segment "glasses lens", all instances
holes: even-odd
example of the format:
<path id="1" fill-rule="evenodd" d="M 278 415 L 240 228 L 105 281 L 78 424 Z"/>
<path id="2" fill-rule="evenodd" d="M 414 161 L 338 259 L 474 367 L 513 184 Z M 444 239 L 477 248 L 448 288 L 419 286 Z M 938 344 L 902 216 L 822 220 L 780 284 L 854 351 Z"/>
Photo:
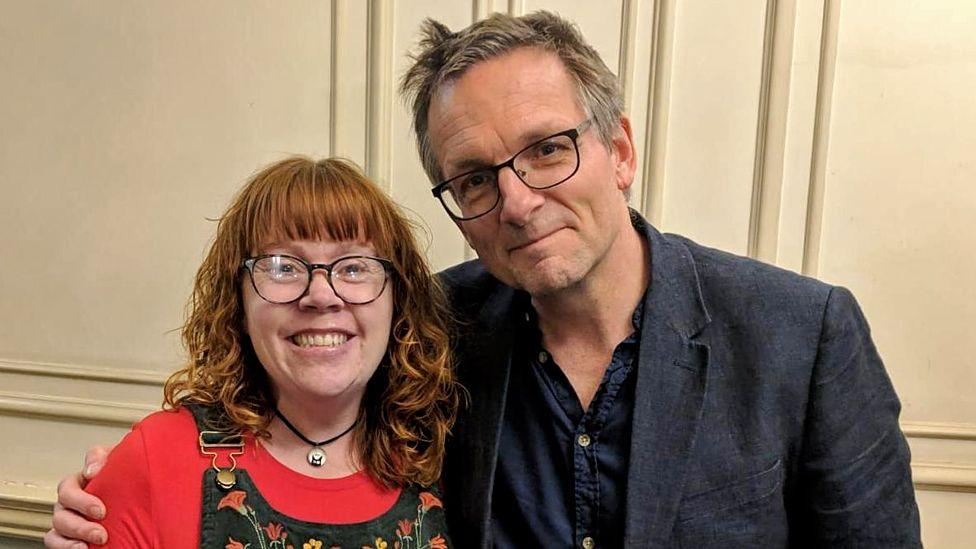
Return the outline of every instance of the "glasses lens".
<path id="1" fill-rule="evenodd" d="M 548 188 L 561 183 L 573 175 L 578 167 L 579 160 L 578 151 L 573 139 L 565 135 L 561 135 L 542 140 L 517 155 L 513 162 L 516 172 L 519 176 L 528 186 L 538 189 Z"/>
<path id="2" fill-rule="evenodd" d="M 305 265 L 293 258 L 282 256 L 270 256 L 256 260 L 251 269 L 251 275 L 256 289 L 260 296 L 266 300 L 277 303 L 287 303 L 297 299 L 305 292 L 308 281 L 307 269 Z"/>
<path id="3" fill-rule="evenodd" d="M 354 304 L 363 304 L 374 300 L 381 295 L 385 287 L 387 275 L 386 269 L 383 263 L 375 259 L 366 257 L 351 257 L 340 260 L 333 265 L 332 274 L 332 284 L 338 296 L 347 303 Z"/>
<path id="4" fill-rule="evenodd" d="M 442 201 L 450 212 L 455 216 L 461 218 L 470 218 L 482 215 L 494 207 L 498 199 L 498 189 L 495 170 L 484 170 L 463 175 L 450 181 L 441 196 Z"/>

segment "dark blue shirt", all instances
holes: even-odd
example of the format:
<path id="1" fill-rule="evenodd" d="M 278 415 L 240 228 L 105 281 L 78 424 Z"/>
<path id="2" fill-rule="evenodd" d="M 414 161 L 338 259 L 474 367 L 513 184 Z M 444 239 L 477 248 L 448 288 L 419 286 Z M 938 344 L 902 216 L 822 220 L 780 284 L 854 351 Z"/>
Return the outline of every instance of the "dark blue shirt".
<path id="1" fill-rule="evenodd" d="M 617 346 L 589 408 L 584 410 L 570 382 L 542 345 L 534 311 L 526 311 L 514 354 L 492 497 L 492 539 L 495 547 L 622 547 L 636 371 L 644 298 L 632 316 L 634 332 Z"/>

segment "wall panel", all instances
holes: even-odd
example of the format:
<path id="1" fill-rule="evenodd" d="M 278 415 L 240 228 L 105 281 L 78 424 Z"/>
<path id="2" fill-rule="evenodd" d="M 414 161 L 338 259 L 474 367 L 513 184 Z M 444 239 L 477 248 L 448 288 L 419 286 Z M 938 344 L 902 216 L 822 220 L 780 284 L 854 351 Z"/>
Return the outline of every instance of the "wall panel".
<path id="1" fill-rule="evenodd" d="M 675 2 L 674 58 L 671 74 L 667 153 L 661 224 L 664 229 L 691 235 L 707 244 L 740 253 L 747 252 L 760 86 L 763 57 L 763 44 L 766 2 L 751 1 L 731 3 L 701 2 Z"/>
<path id="2" fill-rule="evenodd" d="M 37 537 L 48 527 L 56 480 L 79 465 L 84 449 L 93 443 L 115 443 L 133 421 L 160 405 L 162 378 L 182 361 L 177 331 L 193 275 L 214 229 L 213 219 L 254 169 L 291 152 L 325 155 L 330 151 L 331 4 L 309 0 L 280 6 L 253 1 L 112 2 L 46 1 L 4 4 L 0 25 L 0 183 L 4 198 L 0 203 L 0 324 L 0 434 L 6 451 L 0 453 L 0 547 L 15 543 L 3 536 Z"/>
<path id="3" fill-rule="evenodd" d="M 957 343 L 971 339 L 976 321 L 976 292 L 968 282 L 976 278 L 976 259 L 969 252 L 976 242 L 976 195 L 973 191 L 972 151 L 976 150 L 976 105 L 970 93 L 976 81 L 976 23 L 959 19 L 949 7 L 917 4 L 879 13 L 866 4 L 844 3 L 842 12 L 823 210 L 823 227 L 818 275 L 854 288 L 874 325 L 876 342 L 885 352 L 888 368 L 905 402 L 905 419 L 976 423 L 976 396 L 958 388 L 976 386 L 976 360 Z"/>
<path id="4" fill-rule="evenodd" d="M 412 126 L 410 106 L 397 96 L 392 107 L 392 147 L 390 154 L 395 171 L 392 177 L 391 194 L 419 224 L 421 241 L 430 244 L 428 254 L 434 268 L 441 269 L 459 262 L 471 256 L 464 240 L 452 221 L 429 191 L 431 185 L 419 162 Z M 395 53 L 392 78 L 398 83 L 409 64 L 407 52 L 414 51 L 419 38 L 420 23 L 426 18 L 431 17 L 453 29 L 463 28 L 471 23 L 476 4 L 443 0 L 412 0 L 397 4 L 397 15 L 390 43 Z"/>

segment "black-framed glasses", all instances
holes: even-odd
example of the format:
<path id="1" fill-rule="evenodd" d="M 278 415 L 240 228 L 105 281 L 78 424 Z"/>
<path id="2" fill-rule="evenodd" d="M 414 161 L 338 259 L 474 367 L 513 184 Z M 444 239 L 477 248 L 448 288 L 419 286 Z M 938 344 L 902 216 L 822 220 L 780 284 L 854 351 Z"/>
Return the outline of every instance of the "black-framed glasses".
<path id="1" fill-rule="evenodd" d="M 294 256 L 279 254 L 271 254 L 249 258 L 243 261 L 242 266 L 249 274 L 253 287 L 260 297 L 269 302 L 277 304 L 291 303 L 306 295 L 311 283 L 314 271 L 318 269 L 324 270 L 329 284 L 338 297 L 348 304 L 367 304 L 378 298 L 384 290 L 393 267 L 392 262 L 386 259 L 359 255 L 342 257 L 329 264 L 311 264 Z"/>
<path id="2" fill-rule="evenodd" d="M 506 161 L 491 167 L 481 168 L 455 176 L 432 187 L 432 194 L 438 198 L 450 216 L 459 221 L 470 220 L 485 215 L 496 207 L 500 200 L 498 184 L 499 174 L 503 168 L 509 167 L 525 185 L 533 189 L 542 190 L 554 187 L 568 180 L 578 171 L 580 159 L 577 138 L 592 124 L 592 119 L 587 119 L 576 127 L 548 136 L 525 147 Z"/>

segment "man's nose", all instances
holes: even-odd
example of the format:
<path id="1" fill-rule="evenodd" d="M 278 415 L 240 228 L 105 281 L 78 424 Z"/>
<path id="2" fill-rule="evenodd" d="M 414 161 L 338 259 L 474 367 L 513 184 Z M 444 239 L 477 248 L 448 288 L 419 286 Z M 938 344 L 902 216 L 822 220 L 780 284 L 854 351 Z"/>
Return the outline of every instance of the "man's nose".
<path id="1" fill-rule="evenodd" d="M 313 272 L 309 286 L 305 294 L 300 300 L 299 304 L 304 308 L 319 309 L 326 309 L 334 307 L 341 307 L 345 302 L 338 296 L 329 282 L 328 275 L 324 269 L 317 269 Z"/>
<path id="2" fill-rule="evenodd" d="M 498 186 L 501 202 L 500 221 L 518 226 L 523 226 L 529 221 L 534 211 L 544 204 L 545 198 L 540 191 L 529 187 L 516 175 L 514 166 L 500 170 L 498 174 Z"/>

